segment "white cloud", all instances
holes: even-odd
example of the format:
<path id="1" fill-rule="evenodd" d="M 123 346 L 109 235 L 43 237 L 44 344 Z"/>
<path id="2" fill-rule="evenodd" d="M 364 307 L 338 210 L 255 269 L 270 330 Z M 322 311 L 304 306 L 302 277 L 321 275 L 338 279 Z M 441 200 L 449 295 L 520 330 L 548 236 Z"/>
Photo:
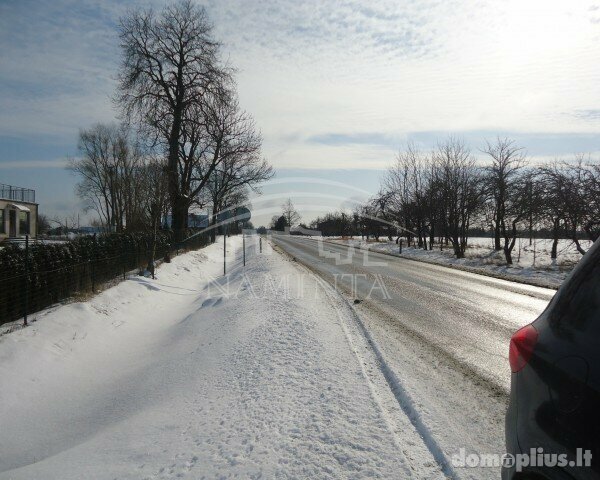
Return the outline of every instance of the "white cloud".
<path id="1" fill-rule="evenodd" d="M 559 133 L 576 132 L 598 133 L 600 126 L 595 118 L 575 113 L 596 110 L 600 105 L 600 64 L 595 60 L 600 56 L 599 28 L 587 2 L 537 1 L 515 2 L 378 2 L 379 13 L 368 12 L 372 2 L 268 2 L 249 6 L 248 2 L 215 2 L 212 7 L 220 36 L 234 63 L 240 66 L 240 88 L 243 104 L 256 115 L 265 135 L 267 152 L 274 161 L 293 167 L 302 161 L 324 165 L 331 161 L 338 165 L 347 158 L 352 164 L 379 167 L 382 146 L 373 146 L 367 152 L 353 145 L 332 147 L 287 141 L 302 132 L 306 137 L 326 133 L 351 134 L 377 132 L 399 137 L 415 131 L 459 132 L 474 130 Z"/>
<path id="2" fill-rule="evenodd" d="M 413 132 L 430 131 L 448 132 L 489 131 L 568 133 L 599 133 L 600 84 L 600 15 L 591 2 L 566 2 L 559 0 L 506 1 L 428 0 L 419 1 L 311 0 L 300 2 L 293 0 L 209 0 L 207 7 L 225 55 L 239 70 L 238 81 L 242 105 L 255 116 L 265 138 L 265 155 L 278 167 L 345 168 L 381 168 L 389 163 L 401 141 Z M 160 9 L 164 1 L 122 3 L 63 0 L 43 3 L 26 0 L 0 4 L 0 134 L 25 138 L 32 133 L 54 135 L 74 144 L 78 129 L 99 121 L 111 121 L 115 114 L 109 99 L 113 86 L 119 56 L 115 25 L 128 6 L 153 4 Z M 374 135 L 374 142 L 328 144 L 311 141 L 317 135 Z M 383 137 L 398 139 L 398 146 L 376 140 Z"/>

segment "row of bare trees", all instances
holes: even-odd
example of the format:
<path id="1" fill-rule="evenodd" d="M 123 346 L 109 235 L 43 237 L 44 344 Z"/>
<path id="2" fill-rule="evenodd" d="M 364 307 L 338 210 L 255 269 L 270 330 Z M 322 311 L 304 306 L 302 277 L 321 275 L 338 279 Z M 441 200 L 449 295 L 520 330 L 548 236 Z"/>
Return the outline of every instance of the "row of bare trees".
<path id="1" fill-rule="evenodd" d="M 122 115 L 123 126 L 98 125 L 80 133 L 79 157 L 71 162 L 70 168 L 81 177 L 78 194 L 87 201 L 87 206 L 98 212 L 105 224 L 118 230 L 144 228 L 169 212 L 176 239 L 182 239 L 187 226 L 189 210 L 212 208 L 214 224 L 218 210 L 247 201 L 249 193 L 274 174 L 272 168 L 261 156 L 262 138 L 251 115 L 241 109 L 237 97 L 234 70 L 221 59 L 219 43 L 212 37 L 212 26 L 204 9 L 190 0 L 180 0 L 157 12 L 151 9 L 130 11 L 120 22 L 119 29 L 122 59 L 118 74 L 118 90 L 114 100 Z"/>
<path id="2" fill-rule="evenodd" d="M 399 232 L 422 248 L 431 249 L 436 239 L 440 245 L 450 245 L 458 259 L 464 257 L 470 232 L 475 226 L 493 232 L 495 250 L 503 250 L 507 264 L 512 264 L 512 253 L 518 236 L 523 232 L 545 229 L 551 232 L 553 239 L 552 258 L 556 258 L 559 238 L 572 239 L 581 255 L 585 253 L 581 239 L 596 240 L 600 234 L 600 163 L 589 157 L 579 156 L 571 161 L 556 161 L 541 165 L 533 165 L 528 162 L 524 152 L 512 139 L 500 138 L 488 143 L 482 153 L 483 158 L 478 161 L 463 141 L 452 137 L 440 143 L 434 151 L 426 153 L 411 145 L 399 153 L 393 166 L 386 171 L 379 194 L 355 210 L 352 221 L 361 232 L 376 236 L 385 235 L 391 237 Z"/>
<path id="3" fill-rule="evenodd" d="M 79 146 L 80 157 L 70 160 L 69 168 L 81 179 L 77 185 L 77 195 L 85 201 L 86 209 L 95 211 L 99 216 L 102 224 L 118 232 L 145 229 L 155 221 L 155 217 L 165 213 L 167 196 L 167 188 L 162 161 L 150 151 L 144 151 L 125 126 L 98 124 L 90 128 L 80 131 Z"/>

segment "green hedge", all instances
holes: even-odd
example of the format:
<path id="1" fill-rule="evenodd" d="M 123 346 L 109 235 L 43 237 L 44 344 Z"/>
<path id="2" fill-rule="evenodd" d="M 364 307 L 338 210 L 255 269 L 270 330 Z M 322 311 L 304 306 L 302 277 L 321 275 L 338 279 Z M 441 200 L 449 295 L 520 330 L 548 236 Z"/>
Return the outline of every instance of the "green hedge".
<path id="1" fill-rule="evenodd" d="M 103 282 L 113 279 L 135 269 L 146 267 L 151 257 L 152 235 L 148 233 L 117 233 L 83 237 L 64 243 L 33 243 L 29 248 L 29 256 L 27 260 L 24 246 L 9 244 L 0 250 L 0 324 L 15 320 L 23 316 L 27 295 L 28 313 L 35 312 L 76 294 L 90 291 Z M 195 237 L 190 241 L 174 245 L 171 231 L 159 231 L 156 240 L 156 259 L 162 258 L 165 254 L 184 249 L 198 248 L 207 243 L 206 235 Z"/>

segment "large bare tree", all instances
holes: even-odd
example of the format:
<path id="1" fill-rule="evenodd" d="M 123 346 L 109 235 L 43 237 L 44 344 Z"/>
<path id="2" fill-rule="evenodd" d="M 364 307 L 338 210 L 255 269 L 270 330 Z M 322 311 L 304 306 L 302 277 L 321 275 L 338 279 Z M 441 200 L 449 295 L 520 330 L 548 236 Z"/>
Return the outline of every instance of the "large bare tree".
<path id="1" fill-rule="evenodd" d="M 212 26 L 203 7 L 198 6 L 190 0 L 180 0 L 157 13 L 151 9 L 130 11 L 120 22 L 120 33 L 122 60 L 119 72 L 119 92 L 117 100 L 125 116 L 129 119 L 136 119 L 150 137 L 165 150 L 167 158 L 166 167 L 173 227 L 177 237 L 182 238 L 186 223 L 189 200 L 181 181 L 180 164 L 183 132 L 188 122 L 197 122 L 198 105 L 202 103 L 208 94 L 219 95 L 223 82 L 227 81 L 228 73 L 219 60 L 219 44 L 212 38 Z"/>

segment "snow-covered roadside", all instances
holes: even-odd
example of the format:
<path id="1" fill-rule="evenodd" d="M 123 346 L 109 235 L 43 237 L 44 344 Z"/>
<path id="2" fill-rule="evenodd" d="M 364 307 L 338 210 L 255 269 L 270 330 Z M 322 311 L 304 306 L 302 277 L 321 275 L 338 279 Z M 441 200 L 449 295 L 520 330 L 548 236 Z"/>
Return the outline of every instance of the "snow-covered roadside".
<path id="1" fill-rule="evenodd" d="M 447 247 L 442 251 L 437 248 L 433 250 L 424 250 L 419 248 L 403 246 L 401 255 L 399 252 L 399 246 L 393 241 L 368 242 L 359 238 L 354 238 L 325 238 L 324 240 L 378 252 L 451 267 L 513 281 L 549 288 L 557 289 L 570 272 L 581 256 L 576 250 L 572 242 L 565 240 L 560 240 L 558 249 L 559 255 L 559 261 L 553 264 L 550 258 L 551 239 L 536 239 L 534 245 L 530 246 L 524 241 L 519 243 L 513 252 L 513 266 L 506 265 L 502 252 L 495 252 L 491 247 L 491 238 L 470 238 L 466 258 L 456 259 L 453 254 L 452 249 Z M 589 248 L 590 241 L 582 241 L 583 248 Z"/>
<path id="2" fill-rule="evenodd" d="M 440 478 L 440 470 L 418 432 L 395 404 L 372 354 L 345 309 L 320 287 L 317 280 L 280 255 L 249 253 L 247 268 L 241 269 L 240 238 L 231 238 L 229 248 L 237 251 L 227 285 L 220 277 L 222 266 L 222 247 L 220 241 L 201 251 L 181 255 L 159 269 L 157 279 L 135 278 L 121 283 L 86 302 L 69 304 L 44 312 L 38 322 L 0 338 L 0 479 L 216 478 Z"/>

